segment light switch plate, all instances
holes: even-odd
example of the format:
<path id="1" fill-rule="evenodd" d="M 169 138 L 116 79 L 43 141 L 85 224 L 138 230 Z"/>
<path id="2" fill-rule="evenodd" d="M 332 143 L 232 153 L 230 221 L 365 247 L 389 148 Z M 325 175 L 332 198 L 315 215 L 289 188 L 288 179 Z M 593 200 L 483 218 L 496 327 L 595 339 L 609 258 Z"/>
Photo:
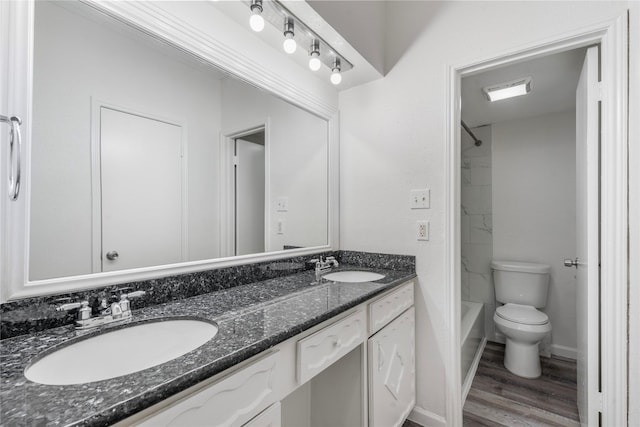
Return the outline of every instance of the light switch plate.
<path id="1" fill-rule="evenodd" d="M 411 209 L 426 209 L 430 208 L 430 189 L 419 189 L 415 190 L 410 190 L 410 205 Z"/>
<path id="2" fill-rule="evenodd" d="M 287 212 L 288 210 L 289 203 L 288 202 L 288 197 L 280 197 L 276 199 L 276 211 L 283 212 Z"/>

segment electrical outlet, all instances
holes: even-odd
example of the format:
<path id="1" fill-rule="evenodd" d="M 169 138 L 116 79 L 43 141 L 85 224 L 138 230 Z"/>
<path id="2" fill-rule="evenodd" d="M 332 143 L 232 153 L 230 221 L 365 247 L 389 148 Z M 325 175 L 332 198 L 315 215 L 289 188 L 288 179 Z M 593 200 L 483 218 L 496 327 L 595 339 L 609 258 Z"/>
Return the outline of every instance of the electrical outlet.
<path id="1" fill-rule="evenodd" d="M 417 221 L 417 236 L 416 236 L 418 241 L 428 241 L 429 239 L 429 222 L 427 221 Z"/>
<path id="2" fill-rule="evenodd" d="M 430 208 L 430 189 L 421 189 L 419 190 L 410 190 L 410 203 L 411 209 L 426 209 Z"/>
<path id="3" fill-rule="evenodd" d="M 280 218 L 277 222 L 277 229 L 276 233 L 280 235 L 284 234 L 284 221 L 281 219 Z"/>

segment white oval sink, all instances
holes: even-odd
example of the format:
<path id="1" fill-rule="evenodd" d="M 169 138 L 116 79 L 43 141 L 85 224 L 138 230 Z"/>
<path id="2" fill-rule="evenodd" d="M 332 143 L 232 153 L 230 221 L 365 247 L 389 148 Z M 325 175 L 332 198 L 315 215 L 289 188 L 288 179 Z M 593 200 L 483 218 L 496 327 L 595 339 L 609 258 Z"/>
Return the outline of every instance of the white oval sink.
<path id="1" fill-rule="evenodd" d="M 215 324 L 205 321 L 185 319 L 170 320 L 143 323 L 93 336 L 57 350 L 36 361 L 25 369 L 25 377 L 36 383 L 52 385 L 61 385 L 80 384 L 113 378 L 137 372 L 170 361 L 199 347 L 214 337 L 219 330 Z"/>
<path id="2" fill-rule="evenodd" d="M 384 275 L 372 272 L 360 271 L 338 271 L 321 276 L 328 280 L 336 282 L 344 282 L 351 283 L 364 282 L 368 282 L 377 280 L 381 279 L 385 277 Z"/>

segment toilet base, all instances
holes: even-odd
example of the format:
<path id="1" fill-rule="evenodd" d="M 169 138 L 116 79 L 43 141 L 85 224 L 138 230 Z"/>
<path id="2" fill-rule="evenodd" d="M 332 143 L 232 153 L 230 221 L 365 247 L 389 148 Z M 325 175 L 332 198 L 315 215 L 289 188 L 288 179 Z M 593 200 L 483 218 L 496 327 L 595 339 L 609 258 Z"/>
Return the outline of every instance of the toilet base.
<path id="1" fill-rule="evenodd" d="M 507 338 L 505 351 L 504 362 L 505 368 L 514 374 L 526 378 L 538 378 L 541 374 L 541 368 L 538 343 L 533 344 L 529 343 L 520 343 Z"/>

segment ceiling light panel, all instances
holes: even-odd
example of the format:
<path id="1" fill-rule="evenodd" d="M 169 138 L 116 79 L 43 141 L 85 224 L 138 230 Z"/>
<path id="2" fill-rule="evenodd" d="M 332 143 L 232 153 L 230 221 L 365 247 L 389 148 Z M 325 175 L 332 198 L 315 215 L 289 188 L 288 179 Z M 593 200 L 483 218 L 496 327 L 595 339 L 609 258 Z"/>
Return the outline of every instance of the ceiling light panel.
<path id="1" fill-rule="evenodd" d="M 525 95 L 531 92 L 531 85 L 532 81 L 531 77 L 526 77 L 490 86 L 481 89 L 489 101 L 493 102 L 514 97 Z"/>

